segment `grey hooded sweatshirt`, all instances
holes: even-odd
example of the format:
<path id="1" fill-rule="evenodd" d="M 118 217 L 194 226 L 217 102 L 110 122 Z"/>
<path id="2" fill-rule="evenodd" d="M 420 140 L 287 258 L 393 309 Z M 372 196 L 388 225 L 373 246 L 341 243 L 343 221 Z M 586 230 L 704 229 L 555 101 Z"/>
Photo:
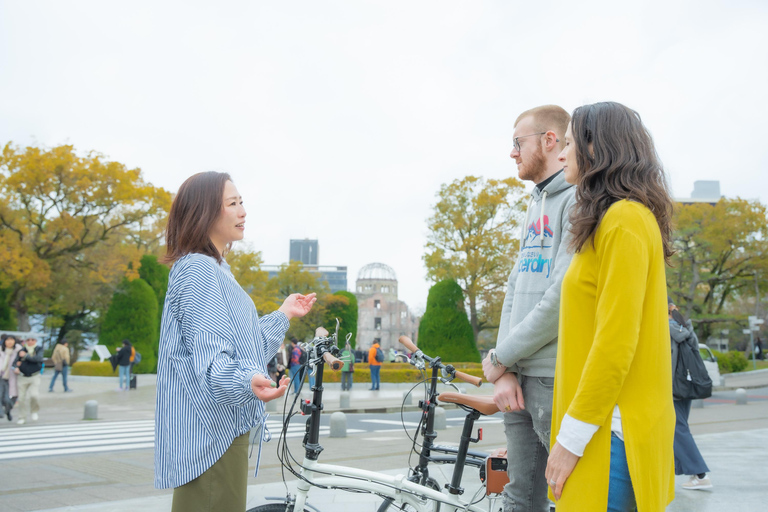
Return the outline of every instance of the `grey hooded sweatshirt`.
<path id="1" fill-rule="evenodd" d="M 565 181 L 562 170 L 541 190 L 536 186 L 532 193 L 522 230 L 520 250 L 516 264 L 510 275 L 503 305 L 496 347 L 498 361 L 512 371 L 535 377 L 554 377 L 557 345 L 561 283 L 572 258 L 567 246 L 571 239 L 568 215 L 571 207 L 575 202 L 575 187 Z"/>

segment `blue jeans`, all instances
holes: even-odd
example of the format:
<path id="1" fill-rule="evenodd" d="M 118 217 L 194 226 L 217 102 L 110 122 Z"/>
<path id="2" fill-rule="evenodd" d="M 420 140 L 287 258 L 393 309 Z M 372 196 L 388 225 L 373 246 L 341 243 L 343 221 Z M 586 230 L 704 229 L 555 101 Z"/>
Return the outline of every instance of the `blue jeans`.
<path id="1" fill-rule="evenodd" d="M 636 502 L 628 467 L 624 442 L 612 433 L 608 502 L 608 512 L 632 512 L 636 511 Z"/>
<path id="2" fill-rule="evenodd" d="M 379 390 L 380 384 L 380 373 L 381 365 L 370 365 L 371 381 L 371 390 Z"/>
<path id="3" fill-rule="evenodd" d="M 343 391 L 350 390 L 352 386 L 353 382 L 353 372 L 344 372 L 343 370 L 342 375 L 342 380 L 341 387 Z"/>
<path id="4" fill-rule="evenodd" d="M 298 394 L 299 390 L 299 386 L 301 386 L 301 375 L 296 375 L 302 367 L 296 364 L 292 366 L 288 369 L 288 376 L 290 377 L 293 384 L 293 392 Z"/>
<path id="5" fill-rule="evenodd" d="M 130 377 L 130 366 L 123 366 L 118 366 L 119 370 L 119 383 L 120 389 L 129 389 Z M 123 382 L 125 379 L 125 387 L 123 388 Z"/>
<path id="6" fill-rule="evenodd" d="M 65 392 L 69 390 L 67 382 L 68 369 L 68 365 L 63 365 L 61 370 L 55 370 L 55 372 L 50 383 L 49 391 L 52 391 L 57 377 L 61 372 L 62 378 L 63 385 Z"/>
<path id="7" fill-rule="evenodd" d="M 552 377 L 536 377 L 519 374 L 518 381 L 522 389 L 526 409 L 503 414 L 508 454 L 508 471 L 509 483 L 505 485 L 502 496 L 503 508 L 505 512 L 522 511 L 549 512 L 550 504 L 547 494 L 548 488 L 545 473 L 549 451 L 554 381 Z"/>

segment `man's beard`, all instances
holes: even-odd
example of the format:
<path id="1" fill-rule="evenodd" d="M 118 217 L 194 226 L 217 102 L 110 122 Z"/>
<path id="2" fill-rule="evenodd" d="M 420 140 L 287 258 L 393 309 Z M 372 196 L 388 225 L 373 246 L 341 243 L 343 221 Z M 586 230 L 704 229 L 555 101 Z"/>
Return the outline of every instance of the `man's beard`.
<path id="1" fill-rule="evenodd" d="M 533 181 L 536 183 L 542 182 L 546 169 L 546 162 L 541 145 L 539 143 L 537 150 L 521 164 L 523 165 L 518 167 L 519 178 L 523 180 Z"/>

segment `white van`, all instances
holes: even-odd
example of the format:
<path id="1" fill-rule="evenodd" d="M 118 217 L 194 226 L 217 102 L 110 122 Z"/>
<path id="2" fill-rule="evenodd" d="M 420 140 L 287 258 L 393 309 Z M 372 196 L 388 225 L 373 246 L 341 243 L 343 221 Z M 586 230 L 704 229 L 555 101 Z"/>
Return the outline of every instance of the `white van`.
<path id="1" fill-rule="evenodd" d="M 699 351 L 709 376 L 712 381 L 714 387 L 721 386 L 721 378 L 716 357 L 714 355 L 707 345 L 699 343 Z"/>

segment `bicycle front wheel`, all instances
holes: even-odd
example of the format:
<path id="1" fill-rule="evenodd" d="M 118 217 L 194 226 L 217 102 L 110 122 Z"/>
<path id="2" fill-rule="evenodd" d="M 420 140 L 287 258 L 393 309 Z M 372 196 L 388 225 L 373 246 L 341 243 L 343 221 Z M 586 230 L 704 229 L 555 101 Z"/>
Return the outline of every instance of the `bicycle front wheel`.
<path id="1" fill-rule="evenodd" d="M 293 504 L 283 503 L 273 503 L 255 507 L 248 510 L 245 512 L 293 512 L 294 508 Z M 305 508 L 303 512 L 313 512 L 309 509 Z"/>
<path id="2" fill-rule="evenodd" d="M 388 497 L 378 508 L 378 512 L 395 512 L 399 510 L 410 512 L 415 512 L 415 510 L 410 504 L 403 504 L 399 505 L 395 503 Z M 439 492 L 441 491 L 439 484 L 432 477 L 427 480 L 426 486 Z M 439 502 L 432 502 L 432 508 L 429 509 L 433 512 L 439 512 L 441 503 Z"/>

